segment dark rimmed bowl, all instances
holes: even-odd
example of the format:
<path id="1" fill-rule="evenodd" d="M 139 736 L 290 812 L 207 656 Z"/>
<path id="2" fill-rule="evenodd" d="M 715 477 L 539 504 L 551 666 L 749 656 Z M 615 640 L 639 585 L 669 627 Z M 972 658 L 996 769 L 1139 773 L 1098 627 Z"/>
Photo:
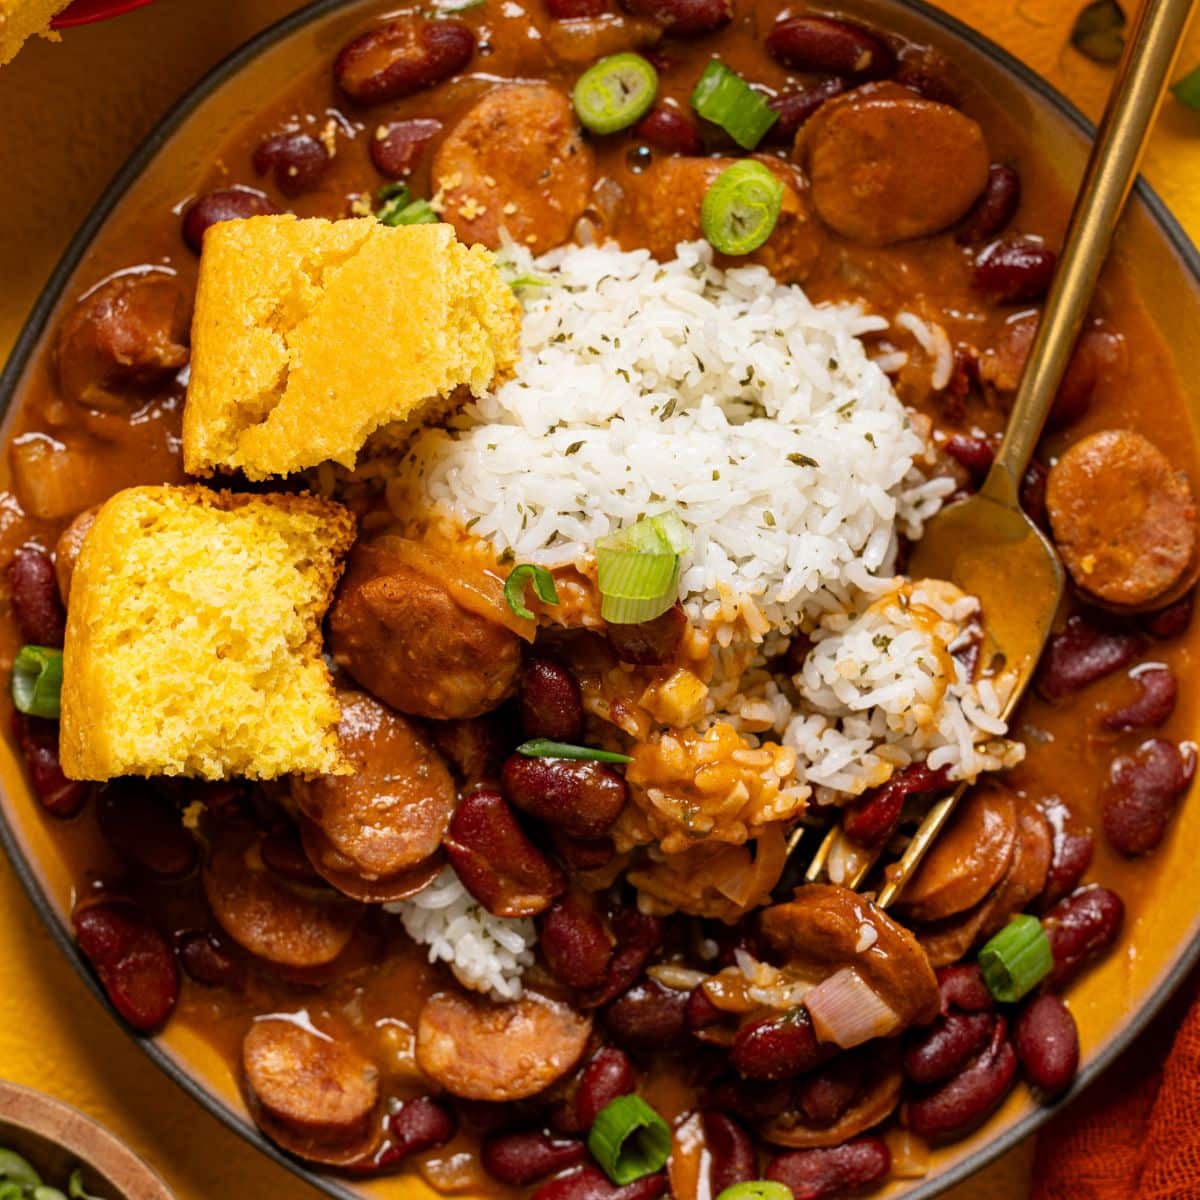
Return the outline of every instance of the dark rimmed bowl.
<path id="1" fill-rule="evenodd" d="M 104 264 L 92 250 L 100 231 L 133 227 L 148 208 L 175 203 L 197 186 L 208 164 L 212 128 L 225 132 L 294 83 L 298 71 L 330 53 L 368 14 L 385 9 L 378 0 L 318 0 L 257 37 L 215 69 L 168 114 L 122 170 L 71 244 L 36 305 L 0 378 L 0 405 L 6 413 L 59 307 L 97 277 Z M 1200 956 L 1200 914 L 1188 890 L 1176 884 L 1189 878 L 1200 851 L 1200 807 L 1185 807 L 1143 879 L 1144 895 L 1117 951 L 1071 989 L 1071 1003 L 1080 1027 L 1084 1066 L 1071 1093 L 1053 1107 L 1037 1107 L 1023 1087 L 971 1139 L 934 1151 L 923 1179 L 894 1181 L 880 1196 L 927 1200 L 971 1175 L 1041 1126 L 1049 1115 L 1094 1079 L 1138 1035 Z M 1050 86 L 985 38 L 919 0 L 843 0 L 834 7 L 943 50 L 1031 136 L 1060 189 L 1070 190 L 1079 177 L 1092 133 L 1087 121 Z M 1114 250 L 1119 288 L 1130 287 L 1161 337 L 1164 354 L 1174 361 L 1188 395 L 1194 433 L 1200 426 L 1200 382 L 1185 369 L 1200 358 L 1200 256 L 1151 189 L 1141 182 Z M 138 1041 L 155 1063 L 209 1111 L 271 1157 L 325 1193 L 348 1200 L 363 1196 L 414 1197 L 433 1193 L 414 1174 L 361 1183 L 313 1170 L 281 1153 L 252 1125 L 226 1060 L 198 1035 L 176 1023 L 157 1038 Z M 105 997 L 71 939 L 68 922 L 72 882 L 53 829 L 34 801 L 10 746 L 0 745 L 0 837 L 23 884 L 59 946 L 102 1002 Z"/>

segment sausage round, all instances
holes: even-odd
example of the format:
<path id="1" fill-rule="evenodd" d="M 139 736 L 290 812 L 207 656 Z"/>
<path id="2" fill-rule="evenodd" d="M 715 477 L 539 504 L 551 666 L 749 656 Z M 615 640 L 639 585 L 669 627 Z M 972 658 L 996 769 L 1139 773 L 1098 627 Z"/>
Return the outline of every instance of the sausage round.
<path id="1" fill-rule="evenodd" d="M 1173 467 L 1164 454 L 1141 434 L 1130 430 L 1107 430 L 1091 434 L 1070 447 L 1049 472 L 1046 497 L 1054 539 L 1076 585 L 1108 604 L 1132 607 L 1146 605 L 1178 585 L 1192 564 L 1196 547 L 1196 506 L 1187 477 Z"/>
<path id="2" fill-rule="evenodd" d="M 376 878 L 365 878 L 346 857 L 340 854 L 319 827 L 304 817 L 299 822 L 302 851 L 315 874 L 344 895 L 366 904 L 385 904 L 411 897 L 432 883 L 445 865 L 445 857 L 440 852 L 394 874 Z"/>
<path id="3" fill-rule="evenodd" d="M 416 1042 L 416 1061 L 425 1074 L 451 1094 L 473 1100 L 504 1101 L 522 1099 L 543 1091 L 570 1071 L 582 1056 L 591 1031 L 592 1021 L 563 1003 L 531 993 L 514 1002 L 497 1004 L 457 992 L 442 992 L 428 998 L 420 1013 Z"/>
<path id="4" fill-rule="evenodd" d="M 501 244 L 501 229 L 506 229 L 513 240 L 538 254 L 567 242 L 588 204 L 595 173 L 594 154 L 584 140 L 567 95 L 542 82 L 504 85 L 487 93 L 452 129 L 437 152 L 433 165 L 433 179 L 443 198 L 443 214 L 465 244 L 481 243 L 494 250 Z"/>
<path id="5" fill-rule="evenodd" d="M 922 98 L 895 84 L 872 85 L 825 104 L 803 130 L 798 144 L 808 168 L 815 211 L 828 226 L 849 239 L 869 245 L 885 245 L 934 234 L 956 223 L 969 211 L 988 183 L 989 153 L 979 124 L 950 106 Z"/>
<path id="6" fill-rule="evenodd" d="M 59 590 L 63 604 L 68 604 L 70 585 L 75 565 L 84 540 L 94 523 L 100 506 L 96 505 L 85 510 L 75 517 L 59 537 L 55 547 L 55 572 Z"/>

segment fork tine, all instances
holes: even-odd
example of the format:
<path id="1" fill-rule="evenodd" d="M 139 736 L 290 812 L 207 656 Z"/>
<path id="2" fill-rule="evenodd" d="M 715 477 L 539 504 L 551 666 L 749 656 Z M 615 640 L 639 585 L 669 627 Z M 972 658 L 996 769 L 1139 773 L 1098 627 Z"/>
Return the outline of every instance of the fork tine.
<path id="1" fill-rule="evenodd" d="M 805 882 L 810 883 L 816 882 L 820 878 L 831 850 L 837 838 L 839 830 L 836 825 L 830 828 L 810 862 L 805 872 Z"/>
<path id="2" fill-rule="evenodd" d="M 952 793 L 935 802 L 929 809 L 901 858 L 887 873 L 888 879 L 875 901 L 879 908 L 886 909 L 893 903 L 915 871 L 969 785 L 965 782 L 959 784 Z"/>

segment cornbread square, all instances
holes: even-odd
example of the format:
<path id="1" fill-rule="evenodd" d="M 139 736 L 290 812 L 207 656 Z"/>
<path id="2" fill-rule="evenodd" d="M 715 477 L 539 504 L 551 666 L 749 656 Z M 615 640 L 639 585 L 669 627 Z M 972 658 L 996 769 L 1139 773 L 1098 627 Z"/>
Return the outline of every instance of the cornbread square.
<path id="1" fill-rule="evenodd" d="M 0 0 L 0 67 L 13 59 L 27 39 L 39 33 L 57 41 L 58 35 L 49 31 L 51 19 L 69 5 L 70 0 Z"/>
<path id="2" fill-rule="evenodd" d="M 187 472 L 203 476 L 217 469 L 240 469 L 252 480 L 293 473 L 329 460 L 351 468 L 366 439 L 383 425 L 417 419 L 462 386 L 478 394 L 517 362 L 520 308 L 486 249 L 464 247 L 445 223 L 391 228 L 370 219 L 322 220 L 283 215 L 234 220 L 213 226 L 205 236 L 192 335 L 191 372 L 184 417 L 184 459 Z"/>
<path id="3" fill-rule="evenodd" d="M 183 775 L 210 779 L 346 773 L 335 730 L 341 712 L 322 652 L 321 624 L 355 534 L 355 518 L 342 505 L 306 496 L 232 494 L 196 486 L 131 488 L 106 501 L 85 538 L 73 573 L 64 650 L 60 748 L 63 770 L 71 780 L 102 780 L 123 775 Z"/>

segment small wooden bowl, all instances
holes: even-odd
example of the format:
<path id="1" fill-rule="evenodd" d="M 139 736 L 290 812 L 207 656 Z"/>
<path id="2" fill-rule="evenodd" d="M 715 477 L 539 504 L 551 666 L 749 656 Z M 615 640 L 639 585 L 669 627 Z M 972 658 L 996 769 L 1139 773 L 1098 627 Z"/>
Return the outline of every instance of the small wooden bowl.
<path id="1" fill-rule="evenodd" d="M 26 1158 L 48 1184 L 66 1191 L 68 1177 L 77 1166 L 82 1167 L 84 1190 L 105 1200 L 174 1200 L 170 1191 L 153 1171 L 103 1127 L 73 1107 L 43 1094 L 0 1080 L 0 1147 L 10 1149 Z"/>

